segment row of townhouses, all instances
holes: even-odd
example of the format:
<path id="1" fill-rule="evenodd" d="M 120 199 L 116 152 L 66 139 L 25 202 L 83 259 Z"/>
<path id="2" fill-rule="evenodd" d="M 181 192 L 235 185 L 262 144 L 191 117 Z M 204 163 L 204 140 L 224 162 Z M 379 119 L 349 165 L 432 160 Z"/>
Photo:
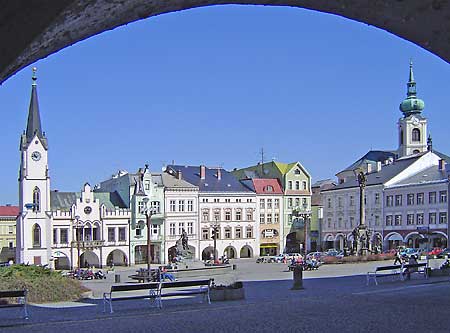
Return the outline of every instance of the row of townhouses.
<path id="1" fill-rule="evenodd" d="M 67 268 L 91 266 L 122 265 L 146 263 L 148 259 L 148 238 L 150 242 L 151 263 L 168 262 L 176 253 L 175 244 L 183 233 L 187 233 L 189 247 L 197 259 L 213 259 L 215 249 L 217 257 L 225 255 L 229 258 L 250 258 L 258 255 L 275 254 L 285 251 L 298 252 L 306 248 L 317 247 L 318 237 L 309 238 L 313 224 L 309 223 L 311 198 L 311 177 L 305 168 L 298 162 L 286 164 L 273 161 L 230 172 L 218 167 L 168 165 L 162 173 L 151 172 L 148 165 L 134 173 L 119 171 L 110 178 L 93 187 L 86 183 L 79 192 L 65 192 L 51 190 L 48 161 L 49 148 L 47 138 L 41 127 L 36 78 L 34 73 L 26 131 L 21 136 L 20 143 L 21 159 L 19 175 L 19 209 L 16 228 L 16 262 L 47 265 L 57 268 Z M 216 243 L 213 238 L 214 230 L 216 237 Z"/>
<path id="2" fill-rule="evenodd" d="M 390 249 L 402 245 L 418 248 L 433 247 L 447 247 L 448 231 L 448 212 L 449 174 L 447 165 L 450 161 L 448 156 L 434 149 L 431 136 L 427 134 L 428 120 L 422 114 L 425 104 L 417 95 L 412 63 L 407 86 L 407 98 L 399 105 L 402 116 L 398 122 L 398 149 L 383 151 L 370 151 L 348 167 L 337 174 L 336 184 L 330 181 L 319 192 L 317 206 L 321 211 L 321 231 L 324 248 L 345 249 L 353 239 L 352 232 L 360 222 L 359 185 L 356 174 L 362 169 L 366 175 L 366 182 L 364 202 L 365 216 L 365 223 L 372 231 L 372 244 L 381 249 Z"/>

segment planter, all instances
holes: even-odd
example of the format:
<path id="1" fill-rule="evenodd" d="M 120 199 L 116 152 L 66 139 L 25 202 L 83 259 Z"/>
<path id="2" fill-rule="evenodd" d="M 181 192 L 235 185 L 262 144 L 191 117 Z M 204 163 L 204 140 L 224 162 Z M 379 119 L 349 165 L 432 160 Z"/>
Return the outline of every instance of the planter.
<path id="1" fill-rule="evenodd" d="M 443 269 L 439 269 L 431 270 L 429 276 L 435 276 L 433 277 L 440 276 L 449 276 L 450 274 L 450 268 L 447 268 Z"/>
<path id="2" fill-rule="evenodd" d="M 224 301 L 225 299 L 225 289 L 220 289 L 212 288 L 210 291 L 210 300 L 213 301 Z"/>
<path id="3" fill-rule="evenodd" d="M 245 291 L 243 287 L 243 283 L 241 282 L 237 282 L 229 286 L 218 286 L 211 288 L 210 293 L 210 297 L 211 301 L 239 300 L 244 299 L 245 299 Z"/>
<path id="4" fill-rule="evenodd" d="M 245 299 L 245 293 L 244 288 L 238 288 L 234 289 L 230 288 L 231 289 L 225 289 L 225 300 L 238 300 Z"/>

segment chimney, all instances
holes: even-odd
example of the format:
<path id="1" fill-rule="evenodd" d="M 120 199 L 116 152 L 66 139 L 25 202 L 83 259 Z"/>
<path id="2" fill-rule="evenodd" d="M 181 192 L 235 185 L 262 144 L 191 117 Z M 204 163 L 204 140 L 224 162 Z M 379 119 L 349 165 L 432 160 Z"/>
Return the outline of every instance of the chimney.
<path id="1" fill-rule="evenodd" d="M 377 161 L 376 170 L 376 172 L 380 172 L 382 167 L 382 162 L 381 161 Z"/>
<path id="2" fill-rule="evenodd" d="M 372 169 L 372 165 L 369 163 L 367 163 L 367 174 L 371 173 Z"/>
<path id="3" fill-rule="evenodd" d="M 200 176 L 201 180 L 204 180 L 206 175 L 206 167 L 203 165 L 201 165 L 200 168 Z"/>
<path id="4" fill-rule="evenodd" d="M 221 180 L 221 169 L 217 169 L 217 174 L 216 175 L 218 180 Z"/>
<path id="5" fill-rule="evenodd" d="M 182 179 L 182 174 L 181 170 L 178 170 L 177 173 L 177 179 L 180 180 Z"/>
<path id="6" fill-rule="evenodd" d="M 440 171 L 444 171 L 445 169 L 445 167 L 446 163 L 444 159 L 440 159 L 439 162 L 439 169 Z"/>

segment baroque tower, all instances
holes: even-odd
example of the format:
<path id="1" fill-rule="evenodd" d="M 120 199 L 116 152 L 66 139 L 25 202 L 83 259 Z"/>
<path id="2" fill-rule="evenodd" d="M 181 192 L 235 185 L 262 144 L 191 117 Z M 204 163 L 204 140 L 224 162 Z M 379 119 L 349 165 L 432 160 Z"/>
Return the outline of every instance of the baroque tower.
<path id="1" fill-rule="evenodd" d="M 37 85 L 36 68 L 33 68 L 32 85 L 32 89 L 26 131 L 23 132 L 20 139 L 20 147 L 21 157 L 19 175 L 19 205 L 21 213 L 17 221 L 16 239 L 17 243 L 16 252 L 16 261 L 19 263 L 40 264 L 50 264 L 49 260 L 51 257 L 51 229 L 50 225 L 51 221 L 50 208 L 50 179 L 48 173 L 48 145 L 46 136 L 41 127 L 37 89 Z"/>
<path id="2" fill-rule="evenodd" d="M 403 117 L 399 119 L 398 123 L 399 139 L 399 144 L 397 152 L 398 156 L 401 157 L 427 151 L 427 119 L 421 115 L 421 113 L 425 106 L 424 100 L 417 98 L 416 87 L 416 83 L 414 79 L 412 60 L 410 63 L 409 80 L 407 84 L 407 97 L 400 105 L 400 110 L 403 114 Z"/>

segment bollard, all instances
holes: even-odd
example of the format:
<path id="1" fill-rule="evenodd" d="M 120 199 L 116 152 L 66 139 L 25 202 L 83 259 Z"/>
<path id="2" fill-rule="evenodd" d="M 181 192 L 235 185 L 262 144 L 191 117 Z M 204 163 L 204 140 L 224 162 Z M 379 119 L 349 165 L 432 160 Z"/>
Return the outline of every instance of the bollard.
<path id="1" fill-rule="evenodd" d="M 293 269 L 293 278 L 294 282 L 292 287 L 291 290 L 300 290 L 304 289 L 303 284 L 303 269 L 302 265 L 295 265 Z"/>
<path id="2" fill-rule="evenodd" d="M 237 269 L 237 265 L 235 264 L 232 265 L 232 270 L 236 270 Z"/>
<path id="3" fill-rule="evenodd" d="M 119 274 L 115 274 L 115 283 L 120 283 L 120 275 Z"/>

